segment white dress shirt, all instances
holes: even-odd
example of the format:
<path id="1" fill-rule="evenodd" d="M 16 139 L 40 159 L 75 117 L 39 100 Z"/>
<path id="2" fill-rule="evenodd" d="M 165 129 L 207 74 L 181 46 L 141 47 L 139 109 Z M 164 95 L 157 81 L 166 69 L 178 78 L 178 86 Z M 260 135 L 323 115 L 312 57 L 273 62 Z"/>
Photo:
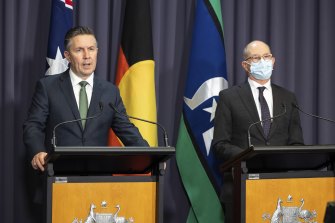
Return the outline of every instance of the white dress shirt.
<path id="1" fill-rule="evenodd" d="M 259 100 L 259 91 L 258 87 L 265 87 L 263 94 L 268 105 L 270 112 L 270 116 L 273 117 L 273 100 L 271 84 L 271 80 L 270 80 L 264 85 L 262 85 L 253 80 L 252 81 L 249 77 L 248 79 L 249 85 L 250 85 L 253 96 L 257 109 L 260 120 L 261 120 L 261 106 Z"/>
<path id="2" fill-rule="evenodd" d="M 70 69 L 69 73 L 74 93 L 78 108 L 79 110 L 79 96 L 81 87 L 79 83 L 83 80 L 73 73 L 74 72 Z M 94 73 L 92 73 L 85 81 L 88 83 L 85 88 L 86 88 L 86 91 L 88 99 L 88 107 L 89 107 L 92 95 L 93 89 L 93 83 Z"/>

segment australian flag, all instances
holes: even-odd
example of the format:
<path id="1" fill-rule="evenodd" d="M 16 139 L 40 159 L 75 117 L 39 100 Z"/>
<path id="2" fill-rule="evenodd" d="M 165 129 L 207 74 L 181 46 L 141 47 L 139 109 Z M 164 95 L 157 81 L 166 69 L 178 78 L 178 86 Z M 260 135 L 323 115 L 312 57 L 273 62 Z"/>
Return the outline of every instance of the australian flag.
<path id="1" fill-rule="evenodd" d="M 63 57 L 64 49 L 63 42 L 64 44 L 64 38 L 66 33 L 73 25 L 73 4 L 72 0 L 52 0 L 52 4 L 49 34 L 48 44 L 47 59 L 46 57 L 47 63 L 47 68 L 46 75 L 51 75 L 61 73 L 65 71 L 68 67 L 68 61 Z"/>

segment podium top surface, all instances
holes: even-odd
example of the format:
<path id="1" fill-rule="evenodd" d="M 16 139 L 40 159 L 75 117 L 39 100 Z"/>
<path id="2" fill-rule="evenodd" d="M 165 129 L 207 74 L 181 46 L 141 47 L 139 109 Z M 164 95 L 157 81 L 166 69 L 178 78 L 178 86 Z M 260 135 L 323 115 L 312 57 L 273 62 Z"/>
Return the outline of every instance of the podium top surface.
<path id="1" fill-rule="evenodd" d="M 48 163 L 52 163 L 55 174 L 108 174 L 112 173 L 125 174 L 132 174 L 145 173 L 151 170 L 161 162 L 165 161 L 172 157 L 175 153 L 175 147 L 56 147 L 52 152 L 47 155 L 46 160 Z"/>
<path id="2" fill-rule="evenodd" d="M 254 151 L 254 152 L 259 154 L 270 153 L 335 153 L 335 145 L 301 145 L 299 146 L 255 146 L 250 149 Z"/>
<path id="3" fill-rule="evenodd" d="M 303 145 L 299 146 L 253 146 L 247 149 L 224 163 L 220 168 L 221 171 L 225 171 L 242 162 L 247 162 L 247 167 L 251 167 L 257 169 L 261 168 L 265 169 L 292 170 L 315 169 L 320 168 L 331 161 L 334 161 L 335 151 L 335 145 Z"/>
<path id="4" fill-rule="evenodd" d="M 118 156 L 123 155 L 121 156 L 129 155 L 127 156 L 140 155 L 174 155 L 175 151 L 175 147 L 95 147 L 89 146 L 91 147 L 58 147 L 54 148 L 52 152 L 46 157 L 46 161 L 53 161 L 56 157 L 61 156 L 68 156 L 72 155 L 79 156 L 89 156 L 94 155 L 98 156 L 101 155 L 114 156 Z"/>

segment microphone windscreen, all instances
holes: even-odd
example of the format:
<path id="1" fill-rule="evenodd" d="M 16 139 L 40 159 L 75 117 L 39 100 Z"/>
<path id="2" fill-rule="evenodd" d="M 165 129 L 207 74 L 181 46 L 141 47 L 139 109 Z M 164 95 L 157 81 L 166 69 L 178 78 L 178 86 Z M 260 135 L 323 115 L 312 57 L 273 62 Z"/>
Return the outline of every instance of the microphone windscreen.
<path id="1" fill-rule="evenodd" d="M 99 104 L 100 111 L 103 111 L 103 106 L 104 108 L 103 102 L 100 101 Z"/>
<path id="2" fill-rule="evenodd" d="M 300 110 L 299 106 L 295 103 L 292 103 L 292 106 L 297 109 Z"/>

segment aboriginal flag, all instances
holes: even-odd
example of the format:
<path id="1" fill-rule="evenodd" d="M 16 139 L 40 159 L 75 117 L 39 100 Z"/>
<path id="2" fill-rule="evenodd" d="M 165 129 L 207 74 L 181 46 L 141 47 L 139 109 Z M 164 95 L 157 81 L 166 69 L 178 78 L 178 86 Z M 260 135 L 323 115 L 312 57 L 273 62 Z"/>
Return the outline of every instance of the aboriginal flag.
<path id="1" fill-rule="evenodd" d="M 118 65 L 115 83 L 119 87 L 121 96 L 127 111 L 128 115 L 144 119 L 155 122 L 157 121 L 155 87 L 153 48 L 150 7 L 150 0 L 128 0 L 126 3 L 121 42 L 118 59 Z M 142 135 L 148 142 L 150 146 L 157 146 L 157 126 L 152 124 L 135 120 L 131 120 L 139 129 Z M 110 145 L 118 145 L 115 135 L 110 137 Z"/>

